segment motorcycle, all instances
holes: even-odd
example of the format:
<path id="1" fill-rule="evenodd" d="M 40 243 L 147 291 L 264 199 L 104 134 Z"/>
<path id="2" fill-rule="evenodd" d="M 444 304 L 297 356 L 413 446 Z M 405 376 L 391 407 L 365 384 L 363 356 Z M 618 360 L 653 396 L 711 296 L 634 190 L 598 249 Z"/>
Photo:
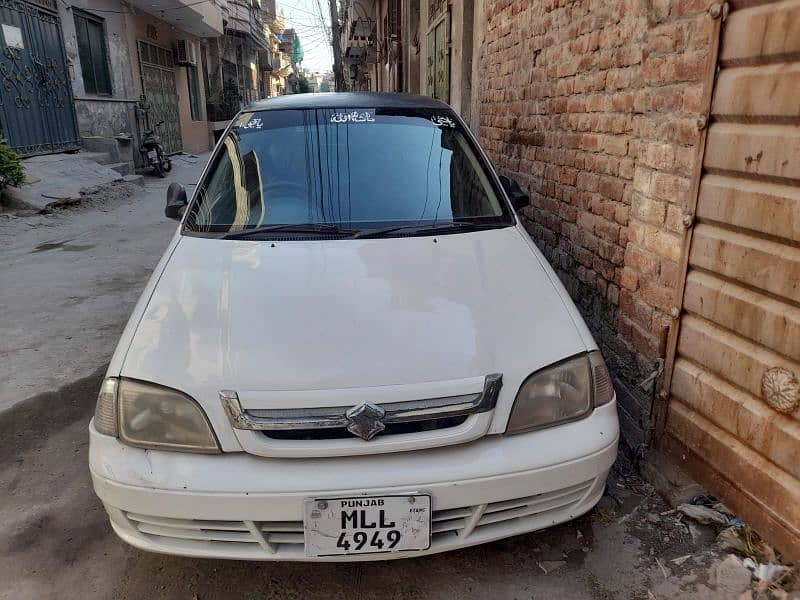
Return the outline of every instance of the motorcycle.
<path id="1" fill-rule="evenodd" d="M 171 160 L 166 154 L 155 131 L 159 127 L 165 122 L 162 120 L 155 124 L 155 128 L 145 130 L 141 141 L 140 150 L 143 160 L 143 164 L 152 168 L 155 174 L 162 178 L 171 170 L 172 166 Z"/>

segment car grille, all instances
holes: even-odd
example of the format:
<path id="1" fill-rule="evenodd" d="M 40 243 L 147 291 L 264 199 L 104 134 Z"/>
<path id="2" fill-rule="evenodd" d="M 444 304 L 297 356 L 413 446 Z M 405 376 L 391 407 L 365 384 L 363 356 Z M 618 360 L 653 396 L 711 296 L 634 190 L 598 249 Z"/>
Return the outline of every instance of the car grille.
<path id="1" fill-rule="evenodd" d="M 304 554 L 303 522 L 299 521 L 223 521 L 179 519 L 144 515 L 125 511 L 124 516 L 136 530 L 164 548 L 167 552 L 202 554 L 204 548 L 211 555 L 215 546 L 223 543 L 227 554 L 236 546 L 242 558 L 264 558 L 272 555 L 278 558 L 302 558 Z M 537 521 L 527 530 L 542 528 L 558 521 L 549 519 L 552 514 L 562 521 L 577 515 L 564 512 L 577 507 L 590 489 L 595 480 L 589 481 L 552 492 L 478 505 L 432 511 L 432 548 L 443 547 L 469 541 L 473 538 L 491 538 L 492 530 L 516 522 L 523 527 L 525 519 Z"/>
<path id="2" fill-rule="evenodd" d="M 398 435 L 433 431 L 460 426 L 467 420 L 467 416 L 421 420 L 387 425 L 384 430 L 377 434 L 374 438 L 378 438 L 388 435 Z M 262 431 L 266 437 L 279 440 L 316 440 L 339 439 L 352 439 L 354 435 L 345 428 L 330 428 L 326 429 L 303 429 Z"/>
<path id="3" fill-rule="evenodd" d="M 363 390 L 358 398 L 339 405 L 314 407 L 304 406 L 314 401 L 306 399 L 287 407 L 279 407 L 283 403 L 292 403 L 284 399 L 275 407 L 264 408 L 264 403 L 244 393 L 243 399 L 235 390 L 220 390 L 219 398 L 243 450 L 256 455 L 275 457 L 324 457 L 388 453 L 466 443 L 483 437 L 489 431 L 502 381 L 502 374 L 495 373 L 483 376 L 483 390 L 475 390 L 480 379 L 476 377 L 469 383 L 470 393 L 435 397 L 413 397 L 374 404 L 364 399 Z"/>

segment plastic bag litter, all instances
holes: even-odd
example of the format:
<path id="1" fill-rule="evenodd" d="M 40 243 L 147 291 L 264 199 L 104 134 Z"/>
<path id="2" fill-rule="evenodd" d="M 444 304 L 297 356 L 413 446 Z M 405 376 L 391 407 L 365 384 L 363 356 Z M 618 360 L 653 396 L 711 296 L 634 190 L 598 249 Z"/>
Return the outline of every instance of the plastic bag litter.
<path id="1" fill-rule="evenodd" d="M 682 504 L 677 507 L 677 511 L 685 515 L 702 524 L 708 524 L 715 523 L 725 525 L 729 522 L 729 517 L 722 513 L 707 506 L 687 504 Z"/>
<path id="2" fill-rule="evenodd" d="M 772 583 L 781 578 L 784 574 L 790 570 L 790 567 L 783 565 L 773 563 L 763 564 L 757 562 L 750 558 L 746 558 L 742 560 L 742 565 L 752 572 L 757 580 L 767 583 Z"/>

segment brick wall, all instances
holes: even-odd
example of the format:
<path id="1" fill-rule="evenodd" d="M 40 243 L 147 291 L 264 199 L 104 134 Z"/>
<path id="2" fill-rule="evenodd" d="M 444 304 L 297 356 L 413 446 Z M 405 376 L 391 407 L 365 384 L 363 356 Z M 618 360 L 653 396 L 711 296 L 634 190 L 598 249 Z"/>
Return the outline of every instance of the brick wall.
<path id="1" fill-rule="evenodd" d="M 650 425 L 652 393 L 640 385 L 664 356 L 679 284 L 684 227 L 684 206 L 692 206 L 688 197 L 700 135 L 698 127 L 713 33 L 713 20 L 708 11 L 709 0 L 485 0 L 485 42 L 477 51 L 479 83 L 479 137 L 499 170 L 516 178 L 531 193 L 531 206 L 524 210 L 526 228 L 552 264 L 583 313 L 616 376 L 624 432 L 630 447 L 640 446 Z"/>

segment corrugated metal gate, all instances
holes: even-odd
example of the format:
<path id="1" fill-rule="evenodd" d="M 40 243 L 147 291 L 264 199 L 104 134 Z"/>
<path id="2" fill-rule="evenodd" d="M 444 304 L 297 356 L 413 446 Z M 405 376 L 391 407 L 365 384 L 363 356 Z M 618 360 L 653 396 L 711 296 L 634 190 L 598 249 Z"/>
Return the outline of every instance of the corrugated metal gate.
<path id="1" fill-rule="evenodd" d="M 722 27 L 718 62 L 720 70 L 715 81 L 693 229 L 687 254 L 688 266 L 671 380 L 663 445 L 709 488 L 721 496 L 743 518 L 796 559 L 800 558 L 800 303 L 800 0 L 768 3 L 734 2 Z"/>
<path id="2" fill-rule="evenodd" d="M 54 0 L 41 0 L 41 6 L 18 0 L 0 0 L 0 17 L 2 41 L 2 54 L 0 58 L 0 127 L 12 147 L 22 156 L 60 152 L 81 148 L 60 23 Z"/>

